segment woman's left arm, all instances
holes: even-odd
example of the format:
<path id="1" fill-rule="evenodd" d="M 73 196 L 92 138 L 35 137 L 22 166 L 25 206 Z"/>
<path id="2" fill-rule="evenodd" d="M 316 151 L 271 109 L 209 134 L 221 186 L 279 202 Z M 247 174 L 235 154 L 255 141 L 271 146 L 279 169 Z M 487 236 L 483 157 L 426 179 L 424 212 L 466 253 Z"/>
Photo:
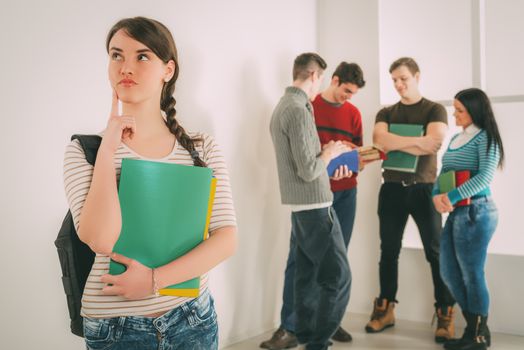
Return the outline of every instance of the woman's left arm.
<path id="1" fill-rule="evenodd" d="M 172 262 L 155 269 L 155 275 L 156 287 L 153 282 L 153 271 L 137 261 L 118 254 L 112 253 L 110 258 L 126 266 L 126 271 L 119 275 L 104 274 L 101 278 L 102 282 L 108 284 L 103 289 L 103 293 L 107 295 L 120 295 L 128 299 L 134 300 L 146 297 L 154 293 L 154 287 L 161 289 L 173 284 L 181 283 L 204 274 L 235 253 L 237 247 L 236 226 L 225 226 L 217 229 L 211 233 L 209 238 L 187 253 Z"/>

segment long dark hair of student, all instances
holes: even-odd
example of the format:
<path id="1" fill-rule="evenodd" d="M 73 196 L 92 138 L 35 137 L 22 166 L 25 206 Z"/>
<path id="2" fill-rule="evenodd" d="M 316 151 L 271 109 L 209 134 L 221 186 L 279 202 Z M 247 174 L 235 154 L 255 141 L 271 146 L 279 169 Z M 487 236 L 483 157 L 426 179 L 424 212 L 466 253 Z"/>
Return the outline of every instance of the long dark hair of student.
<path id="1" fill-rule="evenodd" d="M 504 160 L 504 151 L 502 141 L 491 105 L 488 97 L 482 89 L 474 88 L 470 88 L 458 92 L 455 96 L 455 99 L 459 100 L 465 107 L 471 117 L 474 124 L 480 128 L 484 129 L 487 133 L 488 141 L 487 152 L 489 152 L 490 147 L 494 144 L 498 147 L 500 154 L 499 167 L 503 168 Z"/>
<path id="2" fill-rule="evenodd" d="M 173 76 L 169 81 L 165 83 L 162 91 L 160 104 L 161 110 L 165 112 L 166 116 L 166 124 L 177 140 L 190 154 L 193 160 L 195 166 L 206 167 L 205 163 L 200 157 L 195 148 L 195 142 L 202 142 L 202 140 L 196 138 L 192 139 L 186 132 L 176 119 L 176 111 L 175 107 L 176 101 L 173 95 L 175 88 L 175 83 L 178 77 L 179 71 L 178 57 L 175 43 L 171 33 L 163 24 L 157 21 L 143 17 L 136 17 L 123 19 L 118 22 L 112 27 L 107 36 L 106 43 L 106 49 L 109 53 L 109 43 L 115 33 L 122 29 L 132 38 L 142 43 L 154 52 L 164 63 L 168 63 L 172 59 L 175 63 L 175 71 Z"/>

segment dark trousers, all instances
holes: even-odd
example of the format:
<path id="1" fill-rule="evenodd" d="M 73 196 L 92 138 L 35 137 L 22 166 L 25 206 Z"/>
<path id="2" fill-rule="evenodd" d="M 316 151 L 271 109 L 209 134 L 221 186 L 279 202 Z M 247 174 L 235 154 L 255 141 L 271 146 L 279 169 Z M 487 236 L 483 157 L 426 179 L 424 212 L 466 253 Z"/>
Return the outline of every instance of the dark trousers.
<path id="1" fill-rule="evenodd" d="M 384 183 L 380 189 L 378 209 L 381 245 L 381 254 L 379 267 L 380 279 L 380 299 L 384 298 L 390 301 L 395 301 L 398 288 L 398 262 L 403 234 L 409 215 L 412 216 L 418 228 L 423 245 L 426 259 L 430 264 L 434 288 L 435 306 L 440 307 L 450 306 L 454 304 L 454 300 L 448 289 L 441 278 L 439 262 L 440 236 L 442 228 L 441 216 L 434 208 L 431 192 L 433 185 L 424 183 L 407 186 L 397 183 Z"/>
<path id="2" fill-rule="evenodd" d="M 292 213 L 292 234 L 290 255 L 294 254 L 294 282 L 293 289 L 294 311 L 296 315 L 296 327 L 295 332 L 299 342 L 306 345 L 306 349 L 326 349 L 329 340 L 338 327 L 343 317 L 349 298 L 350 276 L 348 260 L 340 226 L 335 211 L 331 208 L 326 208 L 302 211 Z"/>
<path id="3" fill-rule="evenodd" d="M 291 332 L 295 332 L 296 326 L 296 315 L 294 311 L 294 286 L 295 264 L 295 255 L 294 253 L 296 244 L 294 235 L 291 233 L 290 246 L 285 273 L 283 296 L 283 303 L 281 311 L 281 327 Z M 349 244 L 352 234 L 354 224 L 356 209 L 357 187 L 351 189 L 334 192 L 333 208 L 335 211 L 340 224 L 346 250 Z M 351 271 L 349 271 L 349 281 L 351 290 Z"/>

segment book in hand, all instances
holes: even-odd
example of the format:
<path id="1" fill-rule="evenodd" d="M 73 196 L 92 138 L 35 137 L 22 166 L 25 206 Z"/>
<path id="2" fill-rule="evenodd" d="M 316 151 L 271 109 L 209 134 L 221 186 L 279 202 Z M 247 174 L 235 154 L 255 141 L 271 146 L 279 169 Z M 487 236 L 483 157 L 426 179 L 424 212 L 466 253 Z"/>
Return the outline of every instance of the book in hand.
<path id="1" fill-rule="evenodd" d="M 438 182 L 440 193 L 447 193 L 451 191 L 456 188 L 456 186 L 455 171 L 449 171 L 439 175 Z"/>
<path id="2" fill-rule="evenodd" d="M 438 181 L 439 189 L 440 193 L 447 193 L 469 180 L 470 176 L 470 171 L 466 170 L 459 171 L 450 171 L 443 173 L 439 176 Z M 468 206 L 471 202 L 471 198 L 466 198 L 461 200 L 454 205 L 456 206 Z"/>
<path id="3" fill-rule="evenodd" d="M 341 166 L 346 165 L 351 172 L 356 173 L 359 171 L 359 156 L 358 152 L 355 148 L 353 151 L 345 152 L 330 161 L 327 168 L 328 174 L 332 178 L 334 175 L 336 170 Z"/>
<path id="4" fill-rule="evenodd" d="M 456 186 L 458 187 L 469 180 L 471 175 L 469 170 L 462 170 L 460 171 L 455 171 Z M 466 206 L 471 204 L 471 198 L 466 198 L 454 204 L 457 206 Z"/>
<path id="5" fill-rule="evenodd" d="M 364 146 L 357 149 L 359 154 L 360 160 L 366 163 L 367 163 L 378 160 L 383 160 L 387 159 L 387 157 L 382 148 L 381 148 L 377 145 L 374 145 L 370 146 Z"/>
<path id="6" fill-rule="evenodd" d="M 212 169 L 169 163 L 129 159 L 123 159 L 119 187 L 119 197 L 122 219 L 122 230 L 112 251 L 138 261 L 149 268 L 155 268 L 167 264 L 190 251 L 207 238 L 208 227 L 217 180 L 212 177 Z M 159 293 L 163 295 L 198 297 L 200 289 L 200 276 L 187 281 L 161 289 Z M 115 275 L 125 272 L 125 266 L 111 260 L 109 273 Z"/>
<path id="7" fill-rule="evenodd" d="M 386 155 L 380 147 L 376 145 L 371 146 L 367 146 L 356 148 L 351 151 L 343 153 L 338 157 L 333 159 L 329 164 L 327 169 L 330 177 L 334 176 L 335 171 L 341 166 L 346 165 L 350 171 L 354 173 L 358 173 L 360 169 L 360 162 L 369 163 L 376 160 L 382 160 L 387 159 Z"/>
<path id="8" fill-rule="evenodd" d="M 399 171 L 402 172 L 415 173 L 418 165 L 419 156 L 400 151 L 392 151 L 387 153 L 387 159 L 382 164 L 383 169 Z M 400 136 L 419 137 L 425 133 L 422 125 L 414 124 L 399 124 L 393 123 L 389 125 L 389 132 Z"/>

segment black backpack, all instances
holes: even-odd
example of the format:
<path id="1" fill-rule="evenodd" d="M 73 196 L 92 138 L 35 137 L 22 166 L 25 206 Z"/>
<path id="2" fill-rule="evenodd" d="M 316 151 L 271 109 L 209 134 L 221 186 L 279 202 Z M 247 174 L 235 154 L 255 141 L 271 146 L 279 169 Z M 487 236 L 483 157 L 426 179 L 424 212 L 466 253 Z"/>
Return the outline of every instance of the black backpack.
<path id="1" fill-rule="evenodd" d="M 62 281 L 67 300 L 68 307 L 69 311 L 71 332 L 76 335 L 83 337 L 83 319 L 80 315 L 81 303 L 82 296 L 86 282 L 94 261 L 95 253 L 84 243 L 79 239 L 75 229 L 73 219 L 69 210 L 64 219 L 57 237 L 54 243 L 57 249 L 62 271 Z M 101 142 L 101 137 L 97 135 L 72 135 L 71 140 L 77 139 L 82 147 L 88 163 L 94 166 L 97 152 Z"/>

